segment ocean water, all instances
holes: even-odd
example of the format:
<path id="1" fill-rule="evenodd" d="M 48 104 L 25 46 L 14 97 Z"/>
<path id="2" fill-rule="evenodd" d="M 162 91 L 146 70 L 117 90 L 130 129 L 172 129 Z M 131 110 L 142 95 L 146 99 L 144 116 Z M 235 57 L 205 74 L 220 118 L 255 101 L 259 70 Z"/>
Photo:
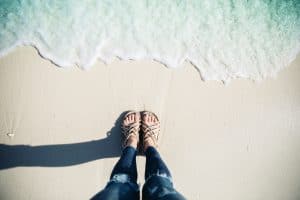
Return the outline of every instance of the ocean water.
<path id="1" fill-rule="evenodd" d="M 258 80 L 268 76 L 273 76 L 281 69 L 289 64 L 298 55 L 300 48 L 300 0 L 159 0 L 83 0 L 79 1 L 71 0 L 0 0 L 0 56 L 4 56 L 19 46 L 26 45 L 33 45 L 43 57 L 62 67 L 70 67 L 76 65 L 84 69 L 88 69 L 99 59 L 108 63 L 115 57 L 138 60 L 145 59 L 152 59 L 174 68 L 181 66 L 184 61 L 191 62 L 198 70 L 204 80 L 219 80 L 226 81 L 238 77 Z"/>

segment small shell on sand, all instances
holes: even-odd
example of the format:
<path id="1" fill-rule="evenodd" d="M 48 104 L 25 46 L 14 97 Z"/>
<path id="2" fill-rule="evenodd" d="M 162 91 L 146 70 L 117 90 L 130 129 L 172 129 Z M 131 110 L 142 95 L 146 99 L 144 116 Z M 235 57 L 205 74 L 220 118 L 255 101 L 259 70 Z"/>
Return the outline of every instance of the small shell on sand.
<path id="1" fill-rule="evenodd" d="M 11 137 L 11 138 L 15 136 L 15 134 L 13 133 L 7 133 L 7 136 Z"/>

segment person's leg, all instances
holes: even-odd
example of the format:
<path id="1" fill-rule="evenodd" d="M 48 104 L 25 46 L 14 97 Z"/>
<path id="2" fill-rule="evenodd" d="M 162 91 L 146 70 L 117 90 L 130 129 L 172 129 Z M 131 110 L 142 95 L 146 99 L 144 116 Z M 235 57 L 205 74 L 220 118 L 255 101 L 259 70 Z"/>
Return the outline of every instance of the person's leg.
<path id="1" fill-rule="evenodd" d="M 111 173 L 110 180 L 104 189 L 99 193 L 92 198 L 94 200 L 139 200 L 139 187 L 137 183 L 137 173 L 136 158 L 137 152 L 136 148 L 138 143 L 139 135 L 138 136 L 140 122 L 139 117 L 136 113 L 129 113 L 125 115 L 122 127 L 125 138 L 123 146 L 124 148 L 121 156 L 119 160 L 116 164 Z"/>
<path id="2" fill-rule="evenodd" d="M 126 199 L 139 200 L 139 187 L 137 183 L 137 177 L 136 156 L 137 152 L 134 147 L 128 146 L 123 150 L 122 155 L 112 171 L 110 178 L 110 180 L 106 186 L 102 191 L 92 198 L 94 200 L 128 200 Z"/>
<path id="3" fill-rule="evenodd" d="M 143 187 L 143 200 L 184 200 L 185 198 L 178 192 L 174 188 L 171 174 L 168 168 L 162 159 L 160 155 L 156 149 L 152 146 L 149 146 L 145 152 L 146 158 L 145 183 Z"/>
<path id="4" fill-rule="evenodd" d="M 137 182 L 137 172 L 136 159 L 137 151 L 134 147 L 128 146 L 123 150 L 122 155 L 118 162 L 116 164 L 112 171 L 110 178 L 111 179 L 112 179 L 120 174 L 127 174 L 130 179 L 130 181 L 135 182 Z"/>
<path id="5" fill-rule="evenodd" d="M 146 158 L 146 163 L 145 176 L 145 180 L 146 180 L 153 175 L 158 174 L 162 175 L 166 177 L 171 178 L 171 174 L 169 170 L 164 162 L 161 158 L 159 153 L 158 152 L 153 146 L 149 146 L 145 152 Z"/>
<path id="6" fill-rule="evenodd" d="M 173 185 L 172 178 L 170 171 L 161 157 L 159 153 L 156 148 L 157 147 L 157 143 L 159 127 L 159 123 L 158 118 L 154 114 L 148 113 L 148 115 L 142 115 L 143 139 L 143 144 L 144 150 L 146 157 L 145 182 L 142 193 L 143 200 L 186 200 L 180 193 L 176 191 Z"/>

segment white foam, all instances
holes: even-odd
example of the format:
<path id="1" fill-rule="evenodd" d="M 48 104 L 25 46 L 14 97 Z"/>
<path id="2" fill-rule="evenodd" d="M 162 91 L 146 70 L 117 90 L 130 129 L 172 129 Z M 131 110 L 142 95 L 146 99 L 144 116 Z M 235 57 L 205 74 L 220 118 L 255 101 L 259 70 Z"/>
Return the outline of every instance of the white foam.
<path id="1" fill-rule="evenodd" d="M 99 59 L 108 63 L 115 57 L 138 60 L 145 59 L 153 59 L 173 68 L 179 67 L 186 60 L 196 66 L 204 80 L 218 80 L 227 81 L 236 77 L 248 78 L 256 80 L 275 75 L 281 69 L 286 66 L 296 57 L 300 50 L 300 2 L 296 0 L 283 1 L 279 0 L 270 1 L 264 0 L 217 0 L 213 1 L 207 0 L 150 0 L 133 1 L 129 0 L 88 0 L 82 1 L 62 0 L 0 0 L 0 56 L 4 56 L 18 46 L 25 45 L 31 45 L 37 48 L 43 57 L 62 67 L 69 67 L 77 65 L 84 69 L 88 69 Z"/>

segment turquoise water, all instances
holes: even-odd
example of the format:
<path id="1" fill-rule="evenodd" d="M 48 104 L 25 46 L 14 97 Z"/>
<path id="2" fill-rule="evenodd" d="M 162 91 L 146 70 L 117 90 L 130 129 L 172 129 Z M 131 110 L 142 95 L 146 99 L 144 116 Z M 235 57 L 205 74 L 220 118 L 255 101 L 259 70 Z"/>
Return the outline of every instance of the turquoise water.
<path id="1" fill-rule="evenodd" d="M 0 0 L 0 56 L 4 56 L 18 46 L 25 45 L 31 45 L 37 48 L 42 56 L 62 67 L 68 67 L 77 65 L 84 69 L 88 69 L 99 59 L 109 63 L 115 56 L 125 59 L 153 59 L 171 67 L 178 67 L 185 61 L 189 61 L 198 68 L 204 80 L 221 80 L 225 81 L 238 77 L 258 79 L 273 75 L 293 60 L 300 51 L 300 0 L 189 0 L 84 0 L 80 1 L 68 0 Z"/>

